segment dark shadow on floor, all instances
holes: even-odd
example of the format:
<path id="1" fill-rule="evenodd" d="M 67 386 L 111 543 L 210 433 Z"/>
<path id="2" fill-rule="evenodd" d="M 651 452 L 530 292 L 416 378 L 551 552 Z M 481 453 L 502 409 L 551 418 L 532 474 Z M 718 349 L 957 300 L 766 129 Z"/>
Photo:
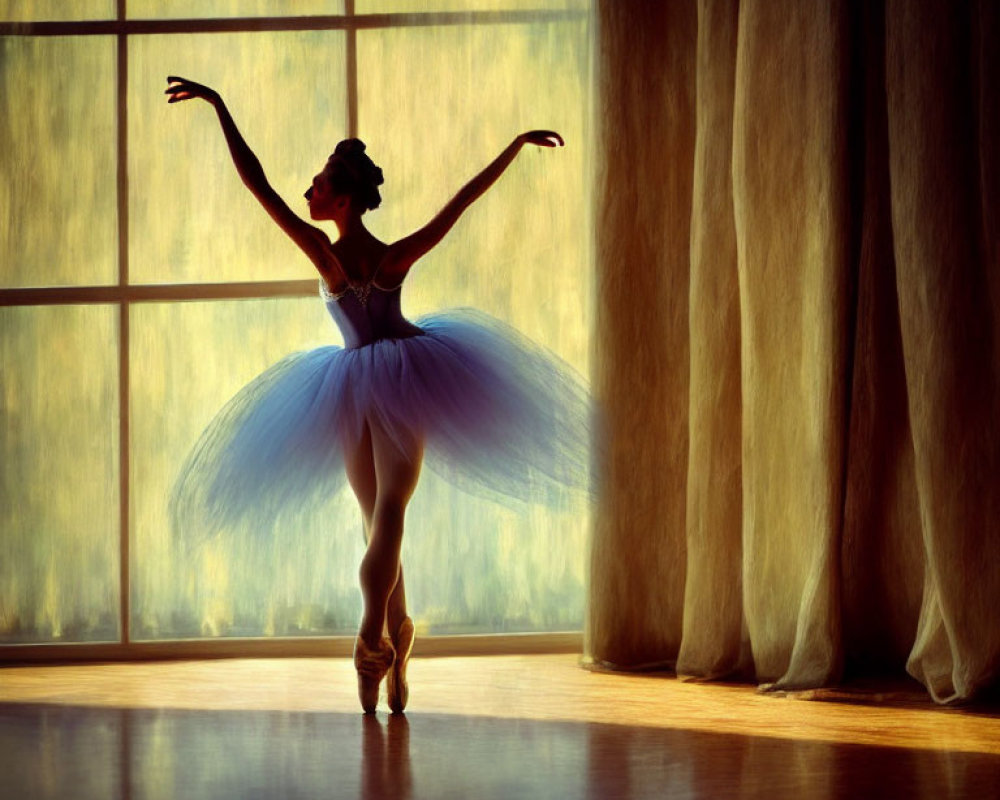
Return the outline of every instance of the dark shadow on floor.
<path id="1" fill-rule="evenodd" d="M 356 714 L 265 711 L 197 711 L 84 707 L 57 705 L 4 703 L 0 705 L 0 798 L 124 798 L 364 798 L 589 798 L 805 798 L 1000 797 L 1000 756 L 829 743 L 656 728 L 568 722 L 546 722 L 432 714 L 366 717 Z"/>

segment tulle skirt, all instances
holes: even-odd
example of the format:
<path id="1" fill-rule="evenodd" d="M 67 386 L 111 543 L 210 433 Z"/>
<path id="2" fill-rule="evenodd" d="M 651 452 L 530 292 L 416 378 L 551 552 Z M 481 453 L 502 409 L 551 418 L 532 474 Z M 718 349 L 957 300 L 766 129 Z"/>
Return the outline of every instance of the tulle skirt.
<path id="1" fill-rule="evenodd" d="M 280 515 L 308 513 L 345 487 L 344 454 L 357 445 L 366 425 L 378 426 L 407 454 L 416 440 L 424 443 L 424 465 L 464 490 L 509 503 L 575 504 L 592 493 L 590 454 L 594 415 L 585 382 L 568 364 L 497 319 L 472 310 L 458 310 L 429 315 L 416 321 L 425 335 L 383 340 L 353 349 L 329 346 L 289 355 L 244 387 L 207 426 L 182 469 L 169 502 L 174 527 L 207 536 L 231 527 L 266 535 Z"/>

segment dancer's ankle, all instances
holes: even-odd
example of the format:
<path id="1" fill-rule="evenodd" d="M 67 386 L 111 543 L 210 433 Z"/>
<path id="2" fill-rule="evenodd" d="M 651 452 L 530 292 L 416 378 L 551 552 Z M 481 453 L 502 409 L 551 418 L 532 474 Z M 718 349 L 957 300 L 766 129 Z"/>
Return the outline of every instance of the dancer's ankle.
<path id="1" fill-rule="evenodd" d="M 376 651 L 380 649 L 380 644 L 383 639 L 383 633 L 381 628 L 376 628 L 362 624 L 359 629 L 357 637 L 370 651 Z"/>
<path id="2" fill-rule="evenodd" d="M 406 621 L 410 619 L 409 616 L 404 613 L 398 617 L 387 621 L 387 633 L 391 640 L 395 643 L 399 637 L 400 629 Z"/>

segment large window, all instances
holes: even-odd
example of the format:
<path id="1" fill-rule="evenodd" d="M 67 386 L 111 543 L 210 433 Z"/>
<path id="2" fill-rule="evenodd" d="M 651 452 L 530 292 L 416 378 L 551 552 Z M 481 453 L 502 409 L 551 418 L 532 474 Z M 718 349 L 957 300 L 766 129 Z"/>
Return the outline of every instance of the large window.
<path id="1" fill-rule="evenodd" d="M 314 519 L 288 526 L 266 541 L 221 537 L 191 551 L 179 547 L 165 514 L 170 486 L 187 451 L 215 411 L 243 384 L 287 352 L 340 340 L 318 299 L 311 265 L 270 221 L 238 180 L 211 108 L 201 103 L 165 104 L 166 75 L 179 74 L 217 87 L 281 196 L 305 216 L 302 193 L 339 138 L 360 135 L 387 176 L 383 206 L 366 219 L 376 235 L 391 241 L 423 223 L 520 130 L 545 127 L 563 132 L 569 146 L 559 151 L 527 150 L 498 184 L 412 274 L 403 298 L 407 314 L 470 304 L 505 319 L 587 373 L 590 306 L 588 13 L 585 0 L 346 0 L 118 0 L 66 3 L 0 1 L 0 280 L 0 645 L 0 659 L 33 644 L 107 643 L 123 652 L 142 642 L 244 638 L 352 635 L 361 611 L 356 575 L 363 545 L 359 514 L 347 492 Z M 465 495 L 425 470 L 408 512 L 403 558 L 412 615 L 423 634 L 577 630 L 582 626 L 586 517 L 535 508 L 509 508 Z"/>

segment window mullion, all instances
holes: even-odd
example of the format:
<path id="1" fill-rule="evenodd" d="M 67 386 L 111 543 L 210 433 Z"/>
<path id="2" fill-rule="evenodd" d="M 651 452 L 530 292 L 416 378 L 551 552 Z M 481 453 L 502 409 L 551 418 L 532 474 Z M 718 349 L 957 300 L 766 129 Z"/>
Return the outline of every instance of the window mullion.
<path id="1" fill-rule="evenodd" d="M 348 22 L 345 32 L 345 71 L 347 102 L 347 138 L 354 138 L 358 136 L 358 97 L 357 74 L 357 30 L 354 24 L 354 0 L 345 0 L 345 16 Z"/>
<path id="2" fill-rule="evenodd" d="M 130 547 L 130 412 L 129 371 L 130 331 L 129 321 L 130 305 L 124 292 L 118 304 L 119 316 L 118 339 L 119 387 L 118 401 L 119 411 L 119 499 L 120 507 L 119 530 L 119 642 L 127 646 L 130 642 L 131 594 Z M 129 285 L 129 246 L 127 94 L 128 86 L 128 36 L 122 27 L 117 34 L 117 99 L 116 103 L 117 149 L 118 286 L 123 290 Z M 117 18 L 120 23 L 126 19 L 126 0 L 117 0 Z"/>

